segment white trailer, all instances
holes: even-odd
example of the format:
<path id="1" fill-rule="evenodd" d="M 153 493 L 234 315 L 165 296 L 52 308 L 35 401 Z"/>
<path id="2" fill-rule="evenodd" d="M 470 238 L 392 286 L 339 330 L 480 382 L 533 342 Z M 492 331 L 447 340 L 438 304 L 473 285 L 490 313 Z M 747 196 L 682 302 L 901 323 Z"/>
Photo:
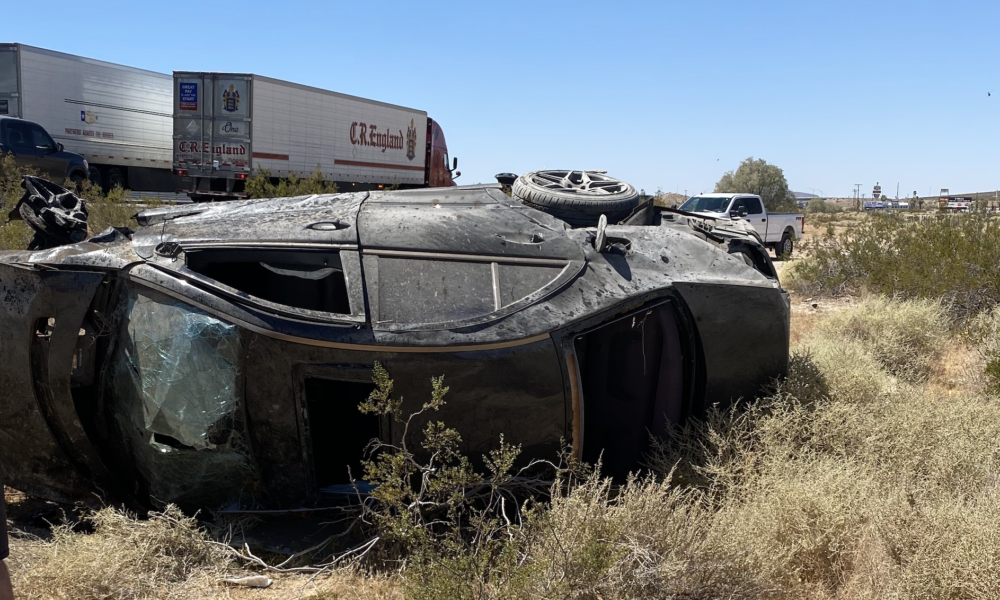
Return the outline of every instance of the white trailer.
<path id="1" fill-rule="evenodd" d="M 172 171 L 172 77 L 168 75 L 15 43 L 1 43 L 0 48 L 0 114 L 18 117 L 38 123 L 69 151 L 83 155 L 90 165 L 90 179 L 106 188 L 115 185 L 138 190 L 173 192 L 177 188 Z"/>
<path id="2" fill-rule="evenodd" d="M 342 192 L 385 186 L 415 187 L 453 185 L 443 131 L 422 111 L 251 74 L 174 71 L 174 168 L 191 197 L 197 200 L 245 197 L 244 186 L 246 180 L 264 169 L 274 178 L 286 178 L 293 174 L 305 178 L 319 171 L 326 180 L 339 183 Z"/>

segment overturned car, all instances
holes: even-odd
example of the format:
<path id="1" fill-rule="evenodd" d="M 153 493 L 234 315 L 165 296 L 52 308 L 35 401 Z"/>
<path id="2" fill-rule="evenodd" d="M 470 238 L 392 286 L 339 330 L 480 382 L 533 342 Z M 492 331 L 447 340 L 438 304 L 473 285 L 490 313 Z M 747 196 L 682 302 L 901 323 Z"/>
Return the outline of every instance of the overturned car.
<path id="1" fill-rule="evenodd" d="M 409 413 L 429 398 L 431 376 L 444 374 L 451 389 L 446 407 L 432 417 L 457 429 L 472 456 L 494 449 L 500 435 L 523 448 L 523 458 L 553 458 L 564 439 L 581 460 L 601 460 L 606 473 L 620 477 L 640 464 L 651 437 L 716 403 L 747 397 L 788 368 L 789 307 L 766 250 L 740 220 L 713 221 L 635 200 L 634 207 L 592 222 L 609 190 L 577 184 L 599 178 L 578 171 L 515 182 L 513 198 L 494 185 L 436 189 L 350 193 L 156 208 L 137 214 L 137 231 L 111 229 L 87 241 L 74 234 L 34 251 L 0 252 L 0 453 L 7 483 L 30 494 L 63 502 L 100 495 L 146 507 L 171 501 L 189 506 L 251 505 L 279 509 L 320 502 L 359 474 L 365 443 L 373 437 L 396 442 L 403 432 L 398 424 L 359 412 L 358 406 L 373 390 L 372 370 L 376 360 L 389 371 Z M 41 231 L 79 230 L 78 224 L 58 216 L 68 197 L 31 186 L 19 210 L 34 215 Z M 558 218 L 545 209 L 544 190 L 566 198 Z M 539 193 L 523 202 L 516 193 L 533 184 Z"/>

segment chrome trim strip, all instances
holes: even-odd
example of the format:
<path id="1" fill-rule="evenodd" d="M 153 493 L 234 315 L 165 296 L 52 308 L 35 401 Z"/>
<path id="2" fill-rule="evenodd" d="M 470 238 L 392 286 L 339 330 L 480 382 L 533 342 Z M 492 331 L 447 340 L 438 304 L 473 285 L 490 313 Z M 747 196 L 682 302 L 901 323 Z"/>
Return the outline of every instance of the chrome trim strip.
<path id="1" fill-rule="evenodd" d="M 245 243 L 231 242 L 185 242 L 180 244 L 185 251 L 192 250 L 215 249 L 284 249 L 295 250 L 299 249 L 316 250 L 326 249 L 345 250 L 358 250 L 358 244 L 320 243 L 298 243 L 276 242 L 249 242 Z"/>
<path id="2" fill-rule="evenodd" d="M 514 257 L 498 255 L 472 255 L 445 253 L 395 250 L 364 248 L 361 252 L 378 256 L 408 258 L 415 258 L 445 260 L 477 262 L 495 262 L 499 264 L 514 264 L 564 267 L 572 261 L 568 259 L 553 259 L 522 257 Z"/>
<path id="3" fill-rule="evenodd" d="M 511 341 L 482 344 L 447 346 L 398 346 L 342 343 L 298 337 L 263 328 L 223 313 L 162 286 L 134 276 L 129 273 L 122 273 L 125 278 L 186 303 L 228 322 L 267 337 L 310 346 L 366 352 L 415 353 L 446 353 L 469 352 L 512 348 L 550 339 L 550 334 L 546 333 Z M 331 325 L 339 327 L 356 327 L 353 325 L 345 325 L 332 323 Z"/>
<path id="4" fill-rule="evenodd" d="M 502 306 L 500 289 L 499 266 L 497 262 L 491 262 L 491 273 L 494 303 L 494 308 L 497 312 Z"/>

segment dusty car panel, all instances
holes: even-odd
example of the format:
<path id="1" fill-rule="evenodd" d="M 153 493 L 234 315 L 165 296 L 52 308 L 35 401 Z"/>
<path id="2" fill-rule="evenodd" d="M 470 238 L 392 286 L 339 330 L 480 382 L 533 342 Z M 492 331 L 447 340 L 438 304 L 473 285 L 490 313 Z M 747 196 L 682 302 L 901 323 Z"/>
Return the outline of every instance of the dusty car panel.
<path id="1" fill-rule="evenodd" d="M 58 500 L 73 500 L 83 491 L 93 490 L 101 470 L 100 462 L 76 414 L 71 388 L 74 362 L 81 357 L 77 350 L 78 342 L 88 343 L 93 340 L 81 334 L 86 312 L 104 277 L 102 273 L 73 271 L 41 270 L 14 264 L 0 264 L 0 345 L 3 349 L 3 367 L 0 371 L 0 387 L 5 401 L 0 402 L 0 444 L 5 458 L 4 469 L 10 480 L 19 482 L 23 491 Z"/>
<path id="2" fill-rule="evenodd" d="M 372 389 L 371 372 L 376 360 L 389 369 L 406 410 L 415 410 L 429 397 L 431 376 L 444 375 L 451 390 L 446 407 L 432 417 L 459 429 L 468 452 L 477 455 L 494 447 L 501 433 L 529 458 L 552 457 L 564 438 L 583 460 L 602 458 L 606 472 L 621 477 L 640 462 L 650 438 L 710 405 L 753 395 L 768 380 L 788 370 L 788 304 L 766 252 L 737 220 L 720 225 L 642 204 L 620 225 L 580 229 L 505 196 L 497 186 L 327 195 L 158 209 L 142 212 L 133 237 L 114 231 L 88 241 L 37 252 L 0 253 L 0 285 L 5 292 L 0 360 L 23 369 L 5 369 L 0 394 L 0 443 L 13 485 L 62 500 L 97 490 L 141 504 L 169 502 L 212 507 L 232 502 L 278 508 L 322 501 L 330 488 L 360 476 L 361 447 L 372 437 L 398 441 L 402 431 L 392 423 L 361 414 L 356 407 Z M 49 355 L 39 353 L 38 322 L 54 316 Z"/>

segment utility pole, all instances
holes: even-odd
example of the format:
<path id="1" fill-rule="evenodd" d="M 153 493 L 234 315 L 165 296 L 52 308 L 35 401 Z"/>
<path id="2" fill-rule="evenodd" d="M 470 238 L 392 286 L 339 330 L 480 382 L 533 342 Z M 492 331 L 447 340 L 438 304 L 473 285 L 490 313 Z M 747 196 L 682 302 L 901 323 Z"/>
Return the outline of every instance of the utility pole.
<path id="1" fill-rule="evenodd" d="M 855 185 L 855 206 L 856 210 L 861 210 L 860 199 L 860 186 L 863 184 L 857 183 Z"/>
<path id="2" fill-rule="evenodd" d="M 897 190 L 895 198 L 896 199 L 898 200 L 899 196 L 898 197 L 899 191 L 899 182 L 897 182 Z"/>

